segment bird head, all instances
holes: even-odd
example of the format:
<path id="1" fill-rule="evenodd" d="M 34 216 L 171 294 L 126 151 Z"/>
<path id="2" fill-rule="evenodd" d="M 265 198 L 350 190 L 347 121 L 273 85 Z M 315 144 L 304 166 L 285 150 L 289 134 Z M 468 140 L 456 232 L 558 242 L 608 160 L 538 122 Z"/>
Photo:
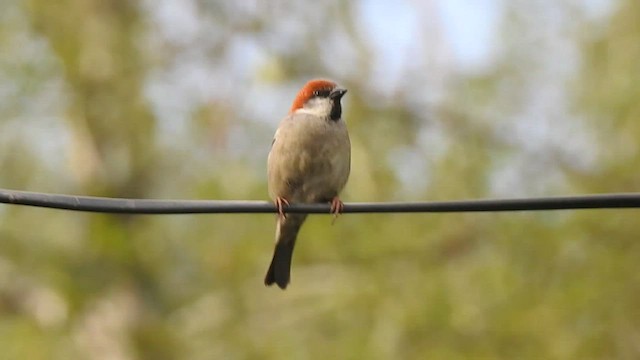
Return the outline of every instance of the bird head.
<path id="1" fill-rule="evenodd" d="M 336 121 L 341 118 L 342 109 L 340 100 L 348 90 L 339 87 L 333 81 L 317 79 L 307 82 L 298 93 L 291 107 L 290 113 L 294 113 L 299 112 L 311 114 L 318 116 L 325 117 L 331 120 Z"/>

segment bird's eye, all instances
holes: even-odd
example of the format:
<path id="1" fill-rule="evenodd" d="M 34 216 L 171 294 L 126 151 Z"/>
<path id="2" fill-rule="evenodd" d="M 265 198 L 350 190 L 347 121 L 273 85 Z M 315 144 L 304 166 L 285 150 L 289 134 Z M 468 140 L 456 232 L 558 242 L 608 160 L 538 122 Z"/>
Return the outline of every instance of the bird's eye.
<path id="1" fill-rule="evenodd" d="M 314 96 L 321 97 L 328 97 L 330 93 L 330 91 L 328 90 L 315 90 L 313 93 Z"/>

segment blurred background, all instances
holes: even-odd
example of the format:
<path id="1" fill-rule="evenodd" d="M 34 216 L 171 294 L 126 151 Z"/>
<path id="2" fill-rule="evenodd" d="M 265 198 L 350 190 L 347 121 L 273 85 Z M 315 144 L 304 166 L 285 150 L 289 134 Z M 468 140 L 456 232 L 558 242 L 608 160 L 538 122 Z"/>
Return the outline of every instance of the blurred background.
<path id="1" fill-rule="evenodd" d="M 346 201 L 416 201 L 640 191 L 640 3 L 636 0 L 541 0 L 415 1 L 335 0 L 310 2 L 181 0 L 0 0 L 0 188 L 97 196 L 166 199 L 267 199 L 265 165 L 273 133 L 299 87 L 312 77 L 332 78 L 350 90 L 343 102 L 353 145 L 352 174 L 342 199 Z M 635 359 L 640 358 L 640 224 L 636 210 L 618 210 L 465 214 L 343 215 L 333 227 L 329 216 L 312 216 L 300 234 L 290 287 L 285 292 L 262 285 L 272 251 L 275 218 L 271 215 L 122 216 L 80 213 L 4 205 L 0 207 L 0 347 L 3 359 L 314 359 L 318 358 L 385 359 L 569 359 L 602 358 Z"/>

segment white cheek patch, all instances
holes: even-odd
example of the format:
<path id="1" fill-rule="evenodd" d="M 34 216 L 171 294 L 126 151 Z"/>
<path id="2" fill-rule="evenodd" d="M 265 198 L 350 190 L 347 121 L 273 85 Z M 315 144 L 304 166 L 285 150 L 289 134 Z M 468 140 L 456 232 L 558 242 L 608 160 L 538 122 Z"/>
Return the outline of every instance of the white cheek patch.
<path id="1" fill-rule="evenodd" d="M 296 113 L 313 115 L 316 116 L 322 116 L 326 115 L 327 111 L 320 107 L 317 107 L 313 108 L 301 108 L 295 111 Z"/>
<path id="2" fill-rule="evenodd" d="M 327 117 L 330 113 L 332 108 L 332 104 L 331 100 L 322 98 L 315 98 L 308 101 L 305 106 L 295 111 L 298 113 L 313 115 L 323 117 Z"/>

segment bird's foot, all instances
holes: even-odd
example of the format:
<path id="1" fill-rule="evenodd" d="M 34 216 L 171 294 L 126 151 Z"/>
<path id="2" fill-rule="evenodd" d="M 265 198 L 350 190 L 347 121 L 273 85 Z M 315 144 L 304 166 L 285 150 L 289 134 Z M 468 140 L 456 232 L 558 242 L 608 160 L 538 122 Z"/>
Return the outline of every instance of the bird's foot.
<path id="1" fill-rule="evenodd" d="M 339 215 L 343 212 L 344 208 L 344 203 L 340 200 L 338 196 L 337 196 L 332 199 L 330 203 L 331 205 L 330 209 L 330 213 L 333 214 L 332 226 L 334 224 Z"/>
<path id="2" fill-rule="evenodd" d="M 278 216 L 280 220 L 282 220 L 286 219 L 286 215 L 284 211 L 284 207 L 289 206 L 289 201 L 283 197 L 276 197 L 275 202 L 275 204 L 277 211 Z"/>

